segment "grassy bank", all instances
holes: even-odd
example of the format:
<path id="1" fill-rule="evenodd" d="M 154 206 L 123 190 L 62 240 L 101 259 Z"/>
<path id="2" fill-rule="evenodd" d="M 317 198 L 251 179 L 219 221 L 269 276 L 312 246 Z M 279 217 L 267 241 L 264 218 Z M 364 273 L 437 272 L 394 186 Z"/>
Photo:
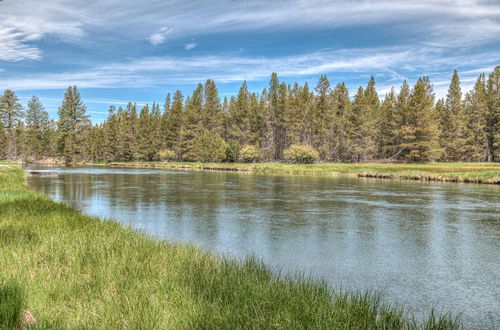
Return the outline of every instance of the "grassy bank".
<path id="1" fill-rule="evenodd" d="M 178 162 L 116 162 L 109 164 L 113 166 L 138 167 L 181 168 L 239 171 L 284 174 L 297 174 L 330 175 L 346 174 L 358 176 L 391 179 L 404 179 L 428 181 L 461 182 L 500 184 L 500 163 L 439 163 L 405 164 L 349 163 L 325 163 L 304 165 L 300 164 L 272 163 L 204 163 Z"/>
<path id="2" fill-rule="evenodd" d="M 164 329 L 312 328 L 335 329 L 453 329 L 459 326 L 452 318 L 430 314 L 421 323 L 399 309 L 384 304 L 375 294 L 335 293 L 324 284 L 305 279 L 277 277 L 258 261 L 250 259 L 242 263 L 218 257 L 190 246 L 172 244 L 155 240 L 112 222 L 85 216 L 77 211 L 31 190 L 24 183 L 24 172 L 14 167 L 0 167 L 0 328 L 17 327 L 26 314 L 37 321 L 27 328 L 75 329 L 80 328 L 113 329 L 119 328 Z"/>

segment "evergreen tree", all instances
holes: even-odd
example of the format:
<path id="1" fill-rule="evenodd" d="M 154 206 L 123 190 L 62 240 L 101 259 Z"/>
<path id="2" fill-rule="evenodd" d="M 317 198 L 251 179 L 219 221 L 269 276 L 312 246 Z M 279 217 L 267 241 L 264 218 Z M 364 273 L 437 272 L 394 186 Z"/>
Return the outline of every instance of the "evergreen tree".
<path id="1" fill-rule="evenodd" d="M 333 116 L 330 84 L 328 78 L 324 75 L 322 75 L 319 80 L 315 89 L 316 94 L 315 97 L 315 102 L 313 119 L 312 123 L 313 131 L 312 146 L 319 151 L 320 158 L 324 160 L 332 159 L 331 146 L 333 137 L 332 133 L 333 121 L 334 120 Z"/>
<path id="2" fill-rule="evenodd" d="M 405 124 L 402 128 L 403 138 L 400 148 L 404 148 L 406 151 L 404 155 L 407 160 L 417 162 L 433 161 L 439 158 L 441 152 L 438 141 L 439 131 L 437 124 L 437 116 L 433 108 L 434 99 L 433 88 L 429 81 L 428 77 L 423 77 L 418 80 L 413 89 L 410 96 L 408 113 L 405 119 Z"/>
<path id="3" fill-rule="evenodd" d="M 368 136 L 365 128 L 364 115 L 364 89 L 360 86 L 354 98 L 351 109 L 348 119 L 349 125 L 348 124 L 349 130 L 348 134 L 349 144 L 349 148 L 351 152 L 351 157 L 350 161 L 361 162 L 366 156 L 366 148 Z"/>
<path id="4" fill-rule="evenodd" d="M 500 83 L 500 66 L 496 66 L 489 76 L 486 85 L 486 109 L 484 117 L 485 117 L 486 157 L 487 161 L 500 161 L 500 91 L 499 87 Z"/>
<path id="5" fill-rule="evenodd" d="M 335 142 L 331 151 L 334 161 L 345 161 L 350 159 L 349 133 L 352 128 L 350 125 L 349 118 L 351 110 L 351 102 L 349 96 L 349 92 L 344 83 L 338 83 L 332 93 L 333 111 L 334 120 L 333 127 L 333 138 Z"/>
<path id="6" fill-rule="evenodd" d="M 398 150 L 397 145 L 397 136 L 398 122 L 396 116 L 396 106 L 397 100 L 395 91 L 393 87 L 388 94 L 387 92 L 384 100 L 381 105 L 379 114 L 376 119 L 377 120 L 375 141 L 376 139 L 377 153 L 380 159 L 392 159 L 395 157 Z"/>
<path id="7" fill-rule="evenodd" d="M 406 159 L 406 154 L 410 151 L 405 147 L 406 129 L 409 125 L 410 119 L 410 98 L 411 94 L 410 87 L 406 80 L 404 80 L 396 99 L 396 106 L 394 116 L 396 130 L 395 133 L 395 139 L 396 153 L 392 157 L 392 159 L 402 160 Z"/>
<path id="8" fill-rule="evenodd" d="M 106 121 L 101 128 L 103 131 L 103 138 L 105 142 L 103 146 L 103 159 L 107 161 L 112 161 L 119 160 L 119 145 L 118 132 L 119 128 L 118 117 L 117 111 L 115 106 L 111 105 L 108 109 L 108 117 Z"/>
<path id="9" fill-rule="evenodd" d="M 465 128 L 466 130 L 462 99 L 462 95 L 460 85 L 460 80 L 457 71 L 455 70 L 449 87 L 444 109 L 440 112 L 441 134 L 440 138 L 441 144 L 444 148 L 444 159 L 448 161 L 455 161 L 460 160 L 464 152 L 466 135 Z"/>
<path id="10" fill-rule="evenodd" d="M 6 158 L 7 144 L 7 136 L 4 130 L 4 129 L 3 125 L 0 125 L 0 159 L 4 159 Z"/>
<path id="11" fill-rule="evenodd" d="M 272 142 L 272 149 L 271 151 L 272 159 L 277 160 L 282 159 L 284 149 L 286 148 L 286 128 L 285 124 L 286 112 L 287 87 L 285 83 L 280 83 L 277 74 L 274 72 L 271 76 L 268 100 L 269 109 L 268 113 L 270 126 L 270 130 Z"/>
<path id="12" fill-rule="evenodd" d="M 184 102 L 182 92 L 178 90 L 174 94 L 172 107 L 170 111 L 166 112 L 166 115 L 165 146 L 168 150 L 174 151 L 177 156 L 177 159 L 181 159 L 182 149 L 181 151 L 182 143 L 182 131 L 184 119 L 183 108 L 183 104 Z"/>
<path id="13" fill-rule="evenodd" d="M 153 147 L 153 140 L 154 132 L 153 125 L 150 114 L 148 105 L 145 105 L 141 110 L 139 116 L 137 124 L 137 149 L 134 155 L 134 159 L 139 160 L 148 161 L 152 160 L 156 153 Z"/>
<path id="14" fill-rule="evenodd" d="M 464 146 L 463 153 L 460 158 L 465 161 L 480 161 L 484 160 L 484 134 L 485 130 L 484 129 L 485 125 L 483 116 L 485 109 L 484 78 L 483 81 L 483 85 L 479 87 L 477 82 L 473 91 L 466 94 L 464 102 L 465 128 Z"/>
<path id="15" fill-rule="evenodd" d="M 19 156 L 18 147 L 18 140 L 16 132 L 24 116 L 23 106 L 18 101 L 18 97 L 12 90 L 5 90 L 3 94 L 0 97 L 0 122 L 3 126 L 6 136 L 6 158 L 15 159 Z"/>
<path id="16" fill-rule="evenodd" d="M 83 153 L 82 147 L 84 139 L 84 133 L 89 127 L 90 122 L 86 113 L 86 108 L 81 99 L 80 94 L 76 86 L 71 86 L 67 88 L 62 104 L 59 108 L 58 112 L 59 118 L 57 125 L 59 134 L 59 152 L 65 159 L 66 163 L 71 163 L 83 157 L 82 151 Z"/>
<path id="17" fill-rule="evenodd" d="M 45 111 L 43 106 L 37 96 L 33 96 L 27 105 L 26 116 L 26 144 L 25 151 L 28 157 L 36 160 L 44 157 L 45 156 L 50 156 L 50 138 L 52 137 L 51 130 L 51 122 L 47 111 Z"/>
<path id="18" fill-rule="evenodd" d="M 184 118 L 184 124 L 181 131 L 182 137 L 182 159 L 188 161 L 192 161 L 196 160 L 196 153 L 194 144 L 196 136 L 200 135 L 205 132 L 202 113 L 204 96 L 203 95 L 203 84 L 198 84 L 191 97 L 188 97 L 186 101 L 186 108 Z"/>
<path id="19" fill-rule="evenodd" d="M 222 115 L 221 104 L 216 85 L 214 81 L 209 79 L 205 83 L 203 93 L 202 121 L 201 125 L 203 127 L 202 131 L 207 131 L 211 133 L 219 135 L 223 133 L 223 120 Z"/>
<path id="20" fill-rule="evenodd" d="M 229 104 L 229 112 L 228 116 L 229 126 L 228 125 L 229 138 L 237 141 L 241 145 L 247 145 L 251 143 L 252 136 L 250 108 L 250 94 L 248 91 L 246 82 L 245 80 L 240 88 L 236 98 L 232 98 Z"/>

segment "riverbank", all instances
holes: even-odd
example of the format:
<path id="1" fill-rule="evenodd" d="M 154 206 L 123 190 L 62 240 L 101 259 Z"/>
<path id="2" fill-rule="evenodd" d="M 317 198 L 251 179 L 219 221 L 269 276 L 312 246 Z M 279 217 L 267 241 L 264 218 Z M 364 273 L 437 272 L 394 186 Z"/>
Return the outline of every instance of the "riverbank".
<path id="1" fill-rule="evenodd" d="M 0 297 L 7 296 L 12 303 L 0 304 L 0 328 L 7 326 L 18 327 L 21 319 L 30 319 L 37 327 L 64 328 L 173 328 L 177 329 L 262 328 L 372 328 L 399 329 L 404 328 L 449 329 L 458 328 L 458 323 L 450 318 L 431 314 L 422 324 L 398 308 L 387 306 L 374 294 L 345 293 L 334 292 L 324 284 L 301 278 L 278 277 L 258 261 L 250 259 L 242 263 L 218 257 L 194 247 L 158 241 L 113 222 L 85 216 L 73 209 L 33 191 L 24 184 L 24 172 L 17 167 L 0 167 Z"/>
<path id="2" fill-rule="evenodd" d="M 105 165 L 120 167 L 155 168 L 169 168 L 215 170 L 230 171 L 300 175 L 300 174 L 321 175 L 355 175 L 360 177 L 390 179 L 408 180 L 475 183 L 500 184 L 500 163 L 433 163 L 411 164 L 389 164 L 367 163 L 329 163 L 307 164 L 265 163 L 208 163 L 186 162 L 113 162 Z"/>

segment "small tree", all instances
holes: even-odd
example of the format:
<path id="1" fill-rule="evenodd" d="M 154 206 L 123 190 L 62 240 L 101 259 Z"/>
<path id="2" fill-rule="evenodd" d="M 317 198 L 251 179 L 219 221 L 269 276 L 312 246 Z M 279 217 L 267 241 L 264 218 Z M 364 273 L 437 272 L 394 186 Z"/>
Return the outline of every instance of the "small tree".
<path id="1" fill-rule="evenodd" d="M 308 146 L 302 145 L 293 145 L 284 151 L 284 157 L 287 161 L 295 163 L 308 164 L 314 163 L 319 157 L 319 153 L 313 148 Z"/>
<path id="2" fill-rule="evenodd" d="M 218 162 L 222 161 L 226 159 L 226 153 L 227 145 L 220 135 L 206 132 L 196 136 L 193 141 L 192 148 L 192 152 L 189 156 L 188 160 L 198 161 L 203 162 Z"/>
<path id="3" fill-rule="evenodd" d="M 233 140 L 229 140 L 227 144 L 226 153 L 226 160 L 232 162 L 236 161 L 239 159 L 241 146 L 240 145 L 237 141 Z"/>
<path id="4" fill-rule="evenodd" d="M 240 152 L 240 159 L 245 162 L 256 162 L 262 159 L 262 150 L 256 146 L 248 145 L 242 148 Z"/>
<path id="5" fill-rule="evenodd" d="M 176 153 L 173 151 L 169 149 L 163 149 L 158 152 L 157 157 L 162 161 L 170 161 L 175 160 L 176 156 Z"/>

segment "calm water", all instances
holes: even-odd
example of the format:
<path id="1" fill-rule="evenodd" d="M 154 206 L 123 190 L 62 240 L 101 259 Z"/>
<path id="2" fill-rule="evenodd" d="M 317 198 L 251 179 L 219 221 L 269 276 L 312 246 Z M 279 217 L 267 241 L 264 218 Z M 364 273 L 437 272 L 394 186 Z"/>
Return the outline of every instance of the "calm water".
<path id="1" fill-rule="evenodd" d="M 403 303 L 416 314 L 433 307 L 462 313 L 466 328 L 500 329 L 500 186 L 464 184 L 434 184 L 400 181 L 371 180 L 348 177 L 273 176 L 216 172 L 96 168 L 57 169 L 58 177 L 29 177 L 31 186 L 55 200 L 63 201 L 91 215 L 113 219 L 169 241 L 190 242 L 210 250 L 240 258 L 254 254 L 276 269 L 291 272 L 298 271 L 328 280 L 336 287 L 379 290 L 388 301 Z"/>

